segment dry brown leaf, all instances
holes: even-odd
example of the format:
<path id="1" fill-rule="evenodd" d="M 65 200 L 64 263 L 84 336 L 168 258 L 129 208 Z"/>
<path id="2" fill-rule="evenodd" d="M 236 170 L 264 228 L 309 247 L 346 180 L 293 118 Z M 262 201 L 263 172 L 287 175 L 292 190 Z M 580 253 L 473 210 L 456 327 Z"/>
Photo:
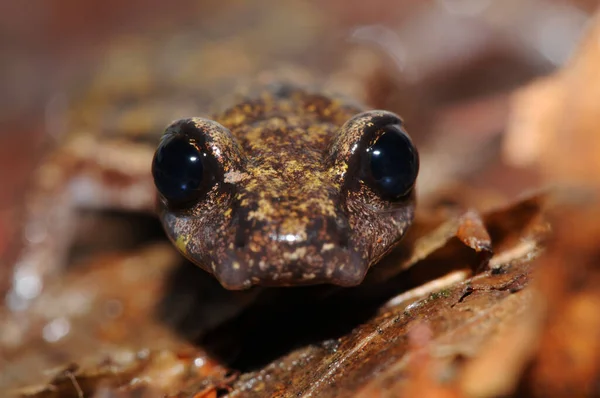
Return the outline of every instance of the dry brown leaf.
<path id="1" fill-rule="evenodd" d="M 519 166 L 534 165 L 549 182 L 577 183 L 587 185 L 598 186 L 600 169 L 600 136 L 597 129 L 600 124 L 600 47 L 600 15 L 596 15 L 592 20 L 590 25 L 574 56 L 565 68 L 518 91 L 513 99 L 511 113 L 504 148 L 504 156 L 507 162 Z"/>

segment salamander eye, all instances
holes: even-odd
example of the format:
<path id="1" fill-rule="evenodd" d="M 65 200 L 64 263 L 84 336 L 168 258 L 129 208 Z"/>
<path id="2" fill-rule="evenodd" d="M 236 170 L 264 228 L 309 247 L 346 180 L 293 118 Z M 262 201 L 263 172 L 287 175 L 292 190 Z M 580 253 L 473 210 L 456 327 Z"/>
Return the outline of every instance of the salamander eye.
<path id="1" fill-rule="evenodd" d="M 187 137 L 182 135 L 174 134 L 164 136 L 159 145 L 153 159 L 152 170 L 155 185 L 162 196 L 164 196 L 169 202 L 178 203 L 186 202 L 194 199 L 202 186 L 204 174 L 203 154 L 196 144 Z"/>
<path id="2" fill-rule="evenodd" d="M 375 139 L 366 150 L 367 155 L 364 164 L 365 182 L 380 195 L 390 200 L 398 200 L 409 194 L 414 186 L 419 170 L 419 157 L 416 149 L 408 135 L 399 124 L 389 124 L 380 129 Z"/>
<path id="3" fill-rule="evenodd" d="M 155 185 L 159 192 L 171 206 L 184 206 L 197 200 L 209 190 L 219 178 L 219 168 L 213 154 L 208 152 L 207 137 L 204 130 L 198 126 L 199 119 L 184 119 L 169 126 L 162 138 L 153 158 L 152 171 Z M 202 120 L 201 122 L 208 125 L 210 122 Z"/>

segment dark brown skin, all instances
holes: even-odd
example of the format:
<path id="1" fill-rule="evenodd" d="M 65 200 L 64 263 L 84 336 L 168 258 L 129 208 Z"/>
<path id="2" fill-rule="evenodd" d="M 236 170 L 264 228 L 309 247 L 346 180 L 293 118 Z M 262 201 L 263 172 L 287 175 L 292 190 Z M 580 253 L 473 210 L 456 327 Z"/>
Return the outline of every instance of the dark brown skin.
<path id="1" fill-rule="evenodd" d="M 368 186 L 361 174 L 361 162 L 365 149 L 381 135 L 380 126 L 402 124 L 399 117 L 387 111 L 367 111 L 342 99 L 287 85 L 279 85 L 261 90 L 256 95 L 242 98 L 236 105 L 212 117 L 212 121 L 200 118 L 185 119 L 175 122 L 166 129 L 165 136 L 200 131 L 204 134 L 200 146 L 216 161 L 215 182 L 193 203 L 175 207 L 162 197 L 159 201 L 159 214 L 169 238 L 186 257 L 216 277 L 226 289 L 245 289 L 253 285 L 282 286 L 328 283 L 343 286 L 353 286 L 361 283 L 368 269 L 396 245 L 412 222 L 414 214 L 414 190 L 399 200 L 386 200 Z"/>

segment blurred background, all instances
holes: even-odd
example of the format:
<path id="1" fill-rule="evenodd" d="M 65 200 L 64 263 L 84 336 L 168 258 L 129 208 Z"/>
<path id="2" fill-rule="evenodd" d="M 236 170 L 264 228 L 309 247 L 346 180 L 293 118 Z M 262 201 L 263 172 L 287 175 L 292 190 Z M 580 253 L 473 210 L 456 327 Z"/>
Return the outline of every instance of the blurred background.
<path id="1" fill-rule="evenodd" d="M 44 0 L 18 1 L 0 0 L 0 197 L 0 259 L 8 258 L 17 245 L 22 202 L 34 169 L 46 152 L 73 133 L 124 134 L 136 139 L 149 133 L 158 136 L 166 124 L 178 117 L 207 114 L 239 84 L 275 71 L 320 83 L 325 87 L 354 97 L 375 108 L 385 108 L 401 115 L 420 150 L 422 167 L 418 185 L 422 207 L 450 202 L 481 207 L 497 204 L 543 182 L 540 171 L 518 156 L 507 156 L 506 134 L 514 91 L 567 65 L 597 6 L 596 0 L 410 0 L 247 1 L 183 0 L 176 2 L 145 0 L 118 1 L 112 0 Z M 6 266 L 0 276 L 10 279 L 10 266 Z"/>
<path id="2" fill-rule="evenodd" d="M 22 2 L 0 1 L 0 44 L 3 58 L 0 64 L 1 180 L 0 208 L 4 212 L 20 195 L 26 179 L 25 169 L 39 156 L 41 143 L 68 130 L 125 128 L 129 131 L 163 125 L 177 115 L 195 112 L 194 106 L 203 111 L 222 92 L 240 80 L 264 70 L 289 65 L 308 69 L 312 74 L 379 107 L 386 106 L 403 115 L 415 136 L 432 134 L 442 115 L 453 118 L 451 130 L 465 129 L 475 134 L 492 134 L 485 129 L 501 130 L 503 95 L 532 78 L 552 71 L 566 62 L 597 2 L 590 0 L 447 0 L 427 1 L 377 0 L 372 2 L 352 1 L 229 1 L 225 2 L 184 0 L 171 5 L 160 1 L 97 1 L 54 0 Z M 451 114 L 453 105 L 478 102 L 497 111 L 491 113 L 471 107 L 466 120 Z M 153 121 L 141 122 L 150 110 L 162 109 Z M 136 96 L 147 103 L 136 108 L 130 104 Z"/>
<path id="3" fill-rule="evenodd" d="M 596 2 L 581 0 L 486 0 L 390 1 L 291 1 L 284 4 L 276 1 L 180 1 L 175 5 L 157 1 L 96 1 L 53 0 L 26 2 L 0 2 L 0 44 L 2 51 L 0 70 L 0 108 L 2 161 L 11 167 L 2 168 L 3 188 L 0 203 L 2 209 L 16 196 L 23 183 L 22 164 L 36 157 L 38 139 L 70 129 L 109 129 L 120 109 L 102 112 L 94 109 L 138 95 L 157 108 L 157 96 L 169 96 L 173 100 L 162 114 L 161 125 L 177 114 L 175 101 L 198 89 L 194 96 L 201 109 L 217 96 L 219 89 L 267 68 L 276 69 L 285 63 L 302 67 L 351 91 L 375 91 L 362 96 L 381 107 L 396 100 L 397 109 L 412 126 L 413 135 L 426 134 L 435 119 L 430 116 L 451 104 L 500 95 L 536 76 L 550 72 L 567 60 Z M 76 114 L 68 113 L 83 99 L 90 101 Z M 140 109 L 138 115 L 122 116 L 131 118 L 146 116 Z"/>

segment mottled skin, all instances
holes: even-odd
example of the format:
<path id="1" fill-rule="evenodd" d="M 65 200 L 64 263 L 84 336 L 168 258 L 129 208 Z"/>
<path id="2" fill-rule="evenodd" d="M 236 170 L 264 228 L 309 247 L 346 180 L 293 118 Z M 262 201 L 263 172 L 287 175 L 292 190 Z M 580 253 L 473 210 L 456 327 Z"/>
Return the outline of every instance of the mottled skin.
<path id="1" fill-rule="evenodd" d="M 235 106 L 213 116 L 211 120 L 196 118 L 180 120 L 169 126 L 165 134 L 193 134 L 199 130 L 203 131 L 199 144 L 208 153 L 214 164 L 214 182 L 194 203 L 175 207 L 160 197 L 160 216 L 168 236 L 186 257 L 216 277 L 227 289 L 243 289 L 255 285 L 279 286 L 329 283 L 344 286 L 358 285 L 369 268 L 396 245 L 412 222 L 414 213 L 414 195 L 412 191 L 400 200 L 390 201 L 383 199 L 365 183 L 362 167 L 365 150 L 381 133 L 381 127 L 390 124 L 401 125 L 400 117 L 385 111 L 365 111 L 360 107 L 339 98 L 288 85 L 272 85 L 251 96 L 240 98 Z"/>

